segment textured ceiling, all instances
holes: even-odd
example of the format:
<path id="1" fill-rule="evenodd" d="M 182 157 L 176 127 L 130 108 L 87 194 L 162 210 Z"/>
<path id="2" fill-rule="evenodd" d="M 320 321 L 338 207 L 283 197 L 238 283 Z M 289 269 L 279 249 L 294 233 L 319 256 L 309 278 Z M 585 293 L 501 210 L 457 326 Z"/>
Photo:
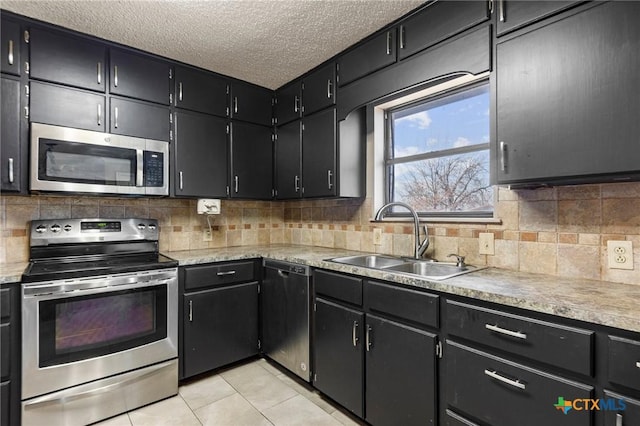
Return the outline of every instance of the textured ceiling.
<path id="1" fill-rule="evenodd" d="M 0 5 L 3 9 L 117 42 L 273 89 L 303 74 L 351 45 L 422 4 L 424 0 L 147 0 L 52 0 L 2 0 Z"/>

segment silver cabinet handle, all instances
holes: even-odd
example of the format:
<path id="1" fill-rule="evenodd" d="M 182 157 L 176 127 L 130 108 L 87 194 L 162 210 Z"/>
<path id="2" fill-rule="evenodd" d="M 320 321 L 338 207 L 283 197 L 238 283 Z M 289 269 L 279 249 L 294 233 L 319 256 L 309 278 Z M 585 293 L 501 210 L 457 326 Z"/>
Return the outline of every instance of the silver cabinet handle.
<path id="1" fill-rule="evenodd" d="M 518 380 L 513 380 L 506 377 L 502 376 L 499 374 L 494 370 L 489 370 L 485 369 L 484 371 L 485 375 L 504 383 L 510 385 L 519 389 L 525 390 L 526 389 L 526 385 Z"/>
<path id="2" fill-rule="evenodd" d="M 114 87 L 117 87 L 118 85 L 118 67 L 116 64 L 114 67 Z"/>
<path id="3" fill-rule="evenodd" d="M 235 269 L 230 271 L 222 271 L 217 273 L 216 275 L 219 276 L 224 276 L 235 275 L 236 273 Z"/>
<path id="4" fill-rule="evenodd" d="M 14 44 L 13 40 L 9 40 L 8 43 L 8 57 L 7 57 L 9 66 L 14 64 Z"/>
<path id="5" fill-rule="evenodd" d="M 298 192 L 300 188 L 299 182 L 300 184 L 300 180 L 299 176 L 296 175 L 294 179 L 294 182 L 295 192 Z"/>
<path id="6" fill-rule="evenodd" d="M 300 106 L 300 99 L 298 95 L 295 95 L 294 98 L 294 112 L 297 113 L 299 112 Z"/>
<path id="7" fill-rule="evenodd" d="M 238 112 L 238 98 L 236 97 L 234 97 L 234 114 L 237 114 Z"/>
<path id="8" fill-rule="evenodd" d="M 189 321 L 192 322 L 193 320 L 193 303 L 191 299 L 189 302 Z"/>
<path id="9" fill-rule="evenodd" d="M 400 40 L 399 41 L 399 45 L 400 49 L 404 49 L 405 47 L 405 29 L 404 25 L 400 25 L 399 32 L 399 36 Z"/>
<path id="10" fill-rule="evenodd" d="M 372 345 L 371 337 L 371 333 L 372 329 L 368 324 L 366 327 L 365 341 L 366 347 L 366 351 L 369 352 Z"/>
<path id="11" fill-rule="evenodd" d="M 28 119 L 29 117 L 29 106 L 25 106 L 24 108 L 25 116 L 24 114 L 25 119 Z"/>
<path id="12" fill-rule="evenodd" d="M 502 172 L 506 172 L 506 157 L 507 145 L 504 141 L 500 141 L 500 168 Z"/>
<path id="13" fill-rule="evenodd" d="M 180 171 L 179 174 L 179 189 L 182 190 L 183 188 L 183 171 Z"/>
<path id="14" fill-rule="evenodd" d="M 179 88 L 178 99 L 179 101 L 183 101 L 183 83 L 181 82 L 179 82 Z"/>
<path id="15" fill-rule="evenodd" d="M 236 175 L 234 177 L 234 189 L 235 193 L 238 193 L 239 189 L 239 177 L 240 176 Z"/>
<path id="16" fill-rule="evenodd" d="M 494 0 L 488 0 L 488 6 L 489 14 L 492 15 L 493 15 L 494 9 Z"/>
<path id="17" fill-rule="evenodd" d="M 527 335 L 524 333 L 510 330 L 502 328 L 498 326 L 497 325 L 485 324 L 485 328 L 487 329 L 498 333 L 525 340 L 526 338 L 527 340 Z"/>
<path id="18" fill-rule="evenodd" d="M 329 100 L 332 96 L 332 81 L 333 80 L 329 79 L 327 81 L 327 98 L 329 98 Z"/>
<path id="19" fill-rule="evenodd" d="M 13 183 L 14 181 L 14 160 L 13 158 L 9 158 L 8 161 L 8 175 L 9 183 Z"/>
<path id="20" fill-rule="evenodd" d="M 636 367 L 639 368 L 640 368 L 640 362 L 636 362 Z"/>
<path id="21" fill-rule="evenodd" d="M 328 170 L 327 173 L 328 184 L 328 188 L 330 191 L 333 187 L 332 179 L 333 175 L 333 172 L 330 170 Z"/>
<path id="22" fill-rule="evenodd" d="M 102 64 L 101 62 L 97 62 L 97 84 L 101 84 L 102 78 Z"/>
<path id="23" fill-rule="evenodd" d="M 504 0 L 499 0 L 499 21 L 501 22 L 505 22 L 505 13 Z"/>
<path id="24" fill-rule="evenodd" d="M 352 333 L 352 343 L 354 347 L 356 347 L 358 342 L 357 332 L 358 326 L 359 326 L 357 321 L 355 321 L 353 322 Z"/>
<path id="25" fill-rule="evenodd" d="M 118 107 L 115 107 L 114 110 L 114 127 L 117 128 L 118 128 L 118 115 L 119 117 L 118 111 Z"/>
<path id="26" fill-rule="evenodd" d="M 616 421 L 615 426 L 623 426 L 623 415 L 619 413 L 617 413 L 616 416 Z"/>
<path id="27" fill-rule="evenodd" d="M 392 36 L 390 31 L 388 31 L 387 34 L 386 53 L 387 55 L 391 55 L 391 40 Z"/>
<path id="28" fill-rule="evenodd" d="M 101 104 L 97 104 L 97 125 L 100 126 L 101 126 L 102 116 L 102 108 Z"/>

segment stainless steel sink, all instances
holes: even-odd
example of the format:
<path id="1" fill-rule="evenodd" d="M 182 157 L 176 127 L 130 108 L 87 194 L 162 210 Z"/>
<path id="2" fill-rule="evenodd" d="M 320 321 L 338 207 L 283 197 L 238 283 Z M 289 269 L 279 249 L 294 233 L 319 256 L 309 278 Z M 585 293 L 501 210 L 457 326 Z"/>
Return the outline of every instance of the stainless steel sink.
<path id="1" fill-rule="evenodd" d="M 400 265 L 406 262 L 405 260 L 389 256 L 379 255 L 358 255 L 356 256 L 350 256 L 330 259 L 331 261 L 355 266 L 368 267 L 368 268 L 381 269 L 387 268 L 396 265 Z"/>
<path id="2" fill-rule="evenodd" d="M 398 272 L 421 276 L 428 279 L 441 280 L 468 273 L 481 269 L 470 265 L 467 265 L 460 267 L 453 263 L 434 262 L 422 261 L 410 261 L 397 265 L 391 266 L 384 269 Z"/>

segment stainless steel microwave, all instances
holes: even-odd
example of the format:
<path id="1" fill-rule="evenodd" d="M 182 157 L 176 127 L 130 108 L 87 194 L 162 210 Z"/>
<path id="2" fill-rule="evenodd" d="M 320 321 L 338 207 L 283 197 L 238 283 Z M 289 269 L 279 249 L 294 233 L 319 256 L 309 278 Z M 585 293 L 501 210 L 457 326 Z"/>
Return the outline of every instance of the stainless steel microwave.
<path id="1" fill-rule="evenodd" d="M 54 191 L 84 193 L 98 193 L 122 195 L 148 195 L 159 196 L 168 195 L 169 155 L 169 146 L 168 142 L 55 126 L 37 123 L 31 123 L 30 187 L 31 191 Z"/>

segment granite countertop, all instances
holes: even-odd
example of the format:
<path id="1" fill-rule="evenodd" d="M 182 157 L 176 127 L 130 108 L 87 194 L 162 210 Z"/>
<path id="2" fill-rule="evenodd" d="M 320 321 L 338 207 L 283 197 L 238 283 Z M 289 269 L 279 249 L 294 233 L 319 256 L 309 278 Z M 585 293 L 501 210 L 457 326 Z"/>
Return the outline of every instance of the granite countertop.
<path id="1" fill-rule="evenodd" d="M 365 277 L 400 283 L 407 285 L 496 303 L 632 331 L 640 332 L 640 286 L 585 279 L 575 279 L 490 268 L 440 281 L 434 281 L 392 272 L 334 263 L 325 259 L 364 253 L 345 250 L 305 246 L 279 245 L 255 246 L 168 252 L 164 254 L 178 261 L 181 266 L 222 261 L 262 257 L 303 264 L 324 269 L 359 275 Z"/>
<path id="2" fill-rule="evenodd" d="M 21 281 L 21 277 L 28 265 L 28 262 L 16 262 L 14 263 L 6 263 L 0 264 L 0 284 L 16 283 Z"/>

